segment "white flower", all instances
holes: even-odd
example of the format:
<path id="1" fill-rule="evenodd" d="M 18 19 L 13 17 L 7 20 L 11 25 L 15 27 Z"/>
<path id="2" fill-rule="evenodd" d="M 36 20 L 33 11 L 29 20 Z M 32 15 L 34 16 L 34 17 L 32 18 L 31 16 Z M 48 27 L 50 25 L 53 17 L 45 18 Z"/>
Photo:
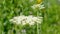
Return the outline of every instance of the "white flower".
<path id="1" fill-rule="evenodd" d="M 30 25 L 34 25 L 36 22 L 41 24 L 42 20 L 42 17 L 36 17 L 31 15 L 27 16 L 22 15 L 20 16 L 15 17 L 9 21 L 13 22 L 13 24 L 17 24 L 17 25 L 21 24 L 24 25 L 28 23 Z"/>
<path id="2" fill-rule="evenodd" d="M 31 7 L 31 8 L 36 9 L 36 8 L 43 9 L 45 8 L 43 4 L 42 6 L 42 2 L 41 4 L 35 4 L 32 6 Z"/>
<path id="3" fill-rule="evenodd" d="M 34 25 L 36 23 L 32 21 L 28 24 L 30 25 Z"/>
<path id="4" fill-rule="evenodd" d="M 44 9 L 45 8 L 44 5 L 40 5 L 39 7 L 40 9 Z"/>
<path id="5" fill-rule="evenodd" d="M 36 20 L 39 18 L 35 17 L 31 19 L 34 21 L 38 21 Z"/>
<path id="6" fill-rule="evenodd" d="M 25 25 L 26 23 L 26 21 L 22 21 L 22 25 Z"/>

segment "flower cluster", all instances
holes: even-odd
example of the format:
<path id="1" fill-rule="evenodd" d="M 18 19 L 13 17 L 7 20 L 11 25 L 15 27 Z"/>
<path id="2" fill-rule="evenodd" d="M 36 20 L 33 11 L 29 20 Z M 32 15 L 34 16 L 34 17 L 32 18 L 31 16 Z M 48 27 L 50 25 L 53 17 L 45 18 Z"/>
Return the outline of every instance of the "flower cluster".
<path id="1" fill-rule="evenodd" d="M 32 9 L 38 9 L 36 8 L 40 9 L 44 9 L 45 8 L 44 5 L 40 4 L 36 4 L 30 7 L 34 8 Z"/>
<path id="2" fill-rule="evenodd" d="M 35 9 L 37 8 L 42 9 L 46 7 L 42 7 L 45 5 L 35 4 L 37 5 L 33 5 L 32 8 Z"/>
<path id="3" fill-rule="evenodd" d="M 36 17 L 31 15 L 27 16 L 21 15 L 22 16 L 17 16 L 12 19 L 10 19 L 10 23 L 11 22 L 14 24 L 20 25 L 18 24 L 27 25 L 25 24 L 34 25 L 36 23 L 40 23 L 40 25 L 42 21 L 42 17 Z"/>
<path id="4" fill-rule="evenodd" d="M 31 8 L 34 9 L 38 9 L 36 8 L 40 9 L 44 9 L 45 8 L 43 4 L 42 0 L 37 0 L 37 4 L 32 5 Z"/>

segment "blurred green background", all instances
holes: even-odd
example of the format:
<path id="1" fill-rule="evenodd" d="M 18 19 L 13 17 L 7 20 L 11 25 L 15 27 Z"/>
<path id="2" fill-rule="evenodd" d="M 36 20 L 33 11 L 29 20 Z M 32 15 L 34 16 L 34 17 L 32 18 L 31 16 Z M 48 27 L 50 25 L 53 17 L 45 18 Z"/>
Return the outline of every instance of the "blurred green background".
<path id="1" fill-rule="evenodd" d="M 60 0 L 42 0 L 44 1 L 43 4 L 45 5 L 45 9 L 40 10 L 38 9 L 34 10 L 30 7 L 35 4 L 36 4 L 36 0 L 33 0 L 32 2 L 28 0 L 0 0 L 0 34 L 8 34 L 8 31 L 11 30 L 10 34 L 16 34 L 14 30 L 14 33 L 12 33 L 12 30 L 13 24 L 12 24 L 8 21 L 15 16 L 19 16 L 21 14 L 26 15 L 28 15 L 26 16 L 31 15 L 30 13 L 31 11 L 32 15 L 37 16 L 37 12 L 39 12 L 38 14 L 40 17 L 40 13 L 43 15 L 41 15 L 43 18 L 43 23 L 40 25 L 38 25 L 42 28 L 41 29 L 39 34 L 60 34 Z M 31 27 L 28 26 L 30 25 L 26 25 L 26 27 L 25 27 L 27 30 L 27 34 L 37 34 L 36 29 L 33 30 L 32 28 L 36 28 L 36 25 Z M 31 32 L 34 31 L 34 33 Z"/>

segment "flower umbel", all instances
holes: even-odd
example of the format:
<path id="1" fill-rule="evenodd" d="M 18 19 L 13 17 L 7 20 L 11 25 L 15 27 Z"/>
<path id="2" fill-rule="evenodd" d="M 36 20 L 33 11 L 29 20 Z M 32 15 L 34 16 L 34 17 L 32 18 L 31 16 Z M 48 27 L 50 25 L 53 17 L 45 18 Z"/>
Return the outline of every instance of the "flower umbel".
<path id="1" fill-rule="evenodd" d="M 11 22 L 14 24 L 20 25 L 18 24 L 27 25 L 25 24 L 34 25 L 36 23 L 40 23 L 40 25 L 42 21 L 42 17 L 36 17 L 31 15 L 27 16 L 22 15 L 20 16 L 15 17 L 12 19 L 10 19 L 10 23 Z"/>

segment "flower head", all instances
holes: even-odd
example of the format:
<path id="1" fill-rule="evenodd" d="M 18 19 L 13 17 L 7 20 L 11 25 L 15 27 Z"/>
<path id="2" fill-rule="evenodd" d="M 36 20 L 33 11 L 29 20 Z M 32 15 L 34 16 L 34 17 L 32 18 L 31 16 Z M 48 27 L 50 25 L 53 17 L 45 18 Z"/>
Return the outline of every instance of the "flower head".
<path id="1" fill-rule="evenodd" d="M 15 24 L 20 25 L 18 24 L 26 25 L 28 23 L 30 25 L 34 25 L 36 23 L 40 23 L 41 25 L 42 19 L 41 17 L 36 17 L 31 15 L 27 16 L 25 16 L 21 15 L 21 16 L 14 17 L 13 19 L 10 19 L 11 23 L 12 21 L 14 25 Z"/>
<path id="2" fill-rule="evenodd" d="M 38 4 L 36 4 L 30 7 L 33 9 L 38 9 L 36 8 L 40 9 L 44 9 L 45 8 L 44 5 Z"/>

